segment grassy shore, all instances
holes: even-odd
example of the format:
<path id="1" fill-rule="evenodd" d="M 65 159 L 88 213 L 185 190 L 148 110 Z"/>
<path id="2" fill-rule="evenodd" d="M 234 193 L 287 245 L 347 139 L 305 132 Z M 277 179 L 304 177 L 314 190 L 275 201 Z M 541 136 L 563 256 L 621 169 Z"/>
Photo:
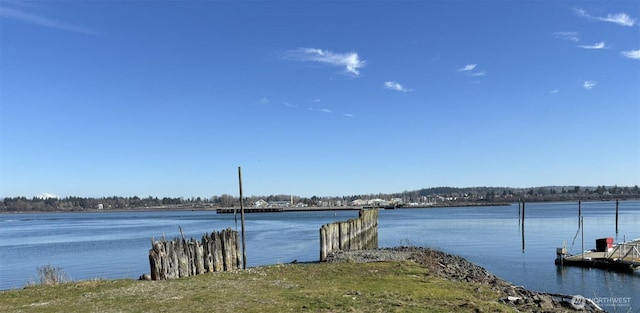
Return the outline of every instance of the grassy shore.
<path id="1" fill-rule="evenodd" d="M 434 276 L 425 267 L 409 261 L 394 262 L 353 263 L 349 262 L 275 265 L 249 269 L 244 271 L 211 273 L 181 279 L 165 281 L 109 280 L 93 280 L 50 285 L 36 285 L 17 290 L 0 291 L 0 312 L 230 312 L 488 312 L 513 312 L 512 308 L 498 301 L 502 294 L 483 284 L 451 281 Z"/>

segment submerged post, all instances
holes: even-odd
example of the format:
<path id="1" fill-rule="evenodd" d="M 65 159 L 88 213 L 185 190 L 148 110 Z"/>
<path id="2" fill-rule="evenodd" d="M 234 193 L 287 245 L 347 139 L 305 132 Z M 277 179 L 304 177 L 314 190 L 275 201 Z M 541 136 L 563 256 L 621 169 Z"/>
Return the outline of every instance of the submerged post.
<path id="1" fill-rule="evenodd" d="M 246 252 L 245 231 L 245 219 L 244 215 L 243 198 L 242 183 L 241 168 L 239 165 L 238 167 L 239 184 L 240 204 L 241 215 L 242 241 L 243 263 L 243 269 L 246 269 Z"/>

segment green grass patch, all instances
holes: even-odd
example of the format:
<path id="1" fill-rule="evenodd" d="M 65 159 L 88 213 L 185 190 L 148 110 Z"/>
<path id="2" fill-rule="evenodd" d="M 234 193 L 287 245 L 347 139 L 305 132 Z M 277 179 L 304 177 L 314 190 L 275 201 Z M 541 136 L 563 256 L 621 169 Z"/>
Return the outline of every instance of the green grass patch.
<path id="1" fill-rule="evenodd" d="M 23 289 L 0 292 L 0 312 L 232 312 L 447 312 L 512 312 L 509 307 L 498 302 L 501 294 L 479 284 L 454 282 L 431 276 L 426 269 L 412 262 L 381 262 L 377 263 L 323 263 L 278 265 L 255 268 L 234 273 L 212 273 L 181 279 L 164 281 L 108 280 L 96 280 L 47 285 L 30 286 Z"/>

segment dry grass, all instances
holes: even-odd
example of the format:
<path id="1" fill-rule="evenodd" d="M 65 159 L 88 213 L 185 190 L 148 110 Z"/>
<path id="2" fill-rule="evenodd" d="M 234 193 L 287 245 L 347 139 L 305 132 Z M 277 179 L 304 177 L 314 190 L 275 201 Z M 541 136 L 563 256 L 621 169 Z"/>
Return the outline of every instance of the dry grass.
<path id="1" fill-rule="evenodd" d="M 61 267 L 55 267 L 50 264 L 45 266 L 39 267 L 37 269 L 37 281 L 32 283 L 34 284 L 53 285 L 68 282 L 69 278 Z"/>
<path id="2" fill-rule="evenodd" d="M 377 263 L 330 263 L 277 265 L 257 268 L 231 273 L 211 273 L 188 278 L 168 281 L 97 280 L 49 285 L 34 285 L 21 290 L 0 291 L 0 312 L 233 312 L 463 312 L 511 312 L 510 308 L 497 301 L 501 295 L 485 286 L 474 284 L 453 282 L 431 276 L 425 268 L 411 262 L 381 262 Z"/>

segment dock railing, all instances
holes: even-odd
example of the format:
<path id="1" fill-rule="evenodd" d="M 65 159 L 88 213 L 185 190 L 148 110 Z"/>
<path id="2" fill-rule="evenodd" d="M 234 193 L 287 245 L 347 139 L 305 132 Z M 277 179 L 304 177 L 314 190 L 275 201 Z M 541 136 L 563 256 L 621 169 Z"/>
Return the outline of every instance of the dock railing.
<path id="1" fill-rule="evenodd" d="M 608 259 L 617 259 L 617 261 L 629 261 L 637 266 L 640 265 L 640 239 L 635 240 L 630 242 L 624 242 L 620 244 L 615 246 L 612 251 L 606 254 Z"/>

